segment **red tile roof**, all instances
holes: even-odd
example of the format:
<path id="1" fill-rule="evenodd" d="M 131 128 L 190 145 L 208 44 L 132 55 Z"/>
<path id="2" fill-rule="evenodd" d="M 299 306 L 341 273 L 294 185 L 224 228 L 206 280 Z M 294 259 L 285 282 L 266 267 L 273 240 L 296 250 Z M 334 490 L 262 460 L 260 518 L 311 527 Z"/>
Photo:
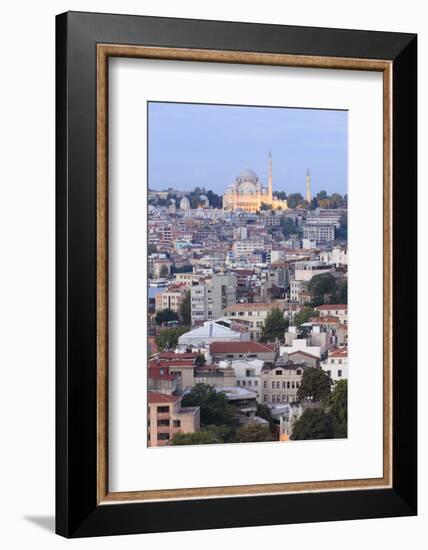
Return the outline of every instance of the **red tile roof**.
<path id="1" fill-rule="evenodd" d="M 172 395 L 164 394 L 152 391 L 148 391 L 148 401 L 150 404 L 165 403 L 174 403 L 178 400 L 181 399 L 179 398 L 181 397 Z"/>
<path id="2" fill-rule="evenodd" d="M 210 353 L 260 353 L 273 352 L 275 347 L 271 344 L 260 343 L 260 342 L 249 341 L 247 342 L 214 342 L 210 344 Z"/>
<path id="3" fill-rule="evenodd" d="M 196 353 L 183 353 L 177 354 L 173 352 L 162 352 L 157 356 L 162 360 L 166 359 L 169 360 L 187 360 L 196 358 L 199 355 L 195 352 Z"/>
<path id="4" fill-rule="evenodd" d="M 348 353 L 347 348 L 341 348 L 332 352 L 327 356 L 330 358 L 338 358 L 347 357 L 348 355 Z"/>
<path id="5" fill-rule="evenodd" d="M 152 367 L 181 367 L 181 366 L 185 367 L 189 367 L 194 366 L 194 360 L 190 360 L 174 361 L 175 360 L 167 361 L 163 361 L 157 362 L 157 360 L 156 359 L 149 362 L 149 368 Z"/>

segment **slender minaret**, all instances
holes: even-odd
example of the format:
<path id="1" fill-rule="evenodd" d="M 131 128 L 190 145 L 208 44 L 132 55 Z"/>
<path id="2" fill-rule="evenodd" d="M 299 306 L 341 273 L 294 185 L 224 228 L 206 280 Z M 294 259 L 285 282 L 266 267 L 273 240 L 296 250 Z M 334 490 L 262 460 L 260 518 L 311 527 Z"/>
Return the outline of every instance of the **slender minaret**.
<path id="1" fill-rule="evenodd" d="M 310 173 L 309 169 L 307 169 L 306 176 L 306 201 L 307 199 L 308 203 L 311 203 L 312 198 L 311 191 L 311 180 Z"/>
<path id="2" fill-rule="evenodd" d="M 269 161 L 268 180 L 268 196 L 271 201 L 273 197 L 272 178 L 272 159 L 271 152 L 269 149 Z"/>

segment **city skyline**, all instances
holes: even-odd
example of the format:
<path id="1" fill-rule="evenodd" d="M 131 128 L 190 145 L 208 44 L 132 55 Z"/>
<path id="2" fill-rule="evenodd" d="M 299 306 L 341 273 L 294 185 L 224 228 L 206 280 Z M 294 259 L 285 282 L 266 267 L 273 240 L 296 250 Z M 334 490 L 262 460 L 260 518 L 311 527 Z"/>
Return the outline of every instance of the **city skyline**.
<path id="1" fill-rule="evenodd" d="M 320 190 L 347 194 L 347 111 L 274 107 L 258 107 L 150 102 L 148 108 L 148 121 L 149 189 L 162 190 L 170 187 L 178 190 L 189 191 L 198 185 L 221 195 L 244 167 L 255 171 L 263 184 L 267 185 L 269 149 L 273 159 L 273 190 L 305 194 L 305 181 L 307 168 L 311 173 L 312 192 L 315 196 Z"/>

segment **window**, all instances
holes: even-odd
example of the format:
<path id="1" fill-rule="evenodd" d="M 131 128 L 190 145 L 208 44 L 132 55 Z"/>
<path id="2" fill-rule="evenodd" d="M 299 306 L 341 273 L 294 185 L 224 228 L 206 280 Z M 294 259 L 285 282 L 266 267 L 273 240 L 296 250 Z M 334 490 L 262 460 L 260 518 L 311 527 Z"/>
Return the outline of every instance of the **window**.
<path id="1" fill-rule="evenodd" d="M 295 383 L 293 380 L 291 384 L 292 389 L 295 389 Z"/>
<path id="2" fill-rule="evenodd" d="M 233 360 L 234 355 L 232 354 L 227 354 L 226 357 L 228 358 L 232 358 Z"/>
<path id="3" fill-rule="evenodd" d="M 167 419 L 161 419 L 163 420 L 158 420 L 157 423 L 158 426 L 169 426 L 169 420 Z"/>
<path id="4" fill-rule="evenodd" d="M 277 375 L 282 375 L 282 370 L 276 370 L 275 373 Z"/>
<path id="5" fill-rule="evenodd" d="M 254 386 L 258 386 L 258 382 L 256 379 L 254 382 Z"/>
<path id="6" fill-rule="evenodd" d="M 290 383 L 291 382 L 287 381 L 287 389 L 290 389 Z"/>
<path id="7" fill-rule="evenodd" d="M 328 376 L 331 377 L 331 370 L 328 370 L 326 371 Z"/>
<path id="8" fill-rule="evenodd" d="M 286 402 L 286 394 L 282 394 L 282 402 Z"/>
<path id="9" fill-rule="evenodd" d="M 342 377 L 342 370 L 339 369 L 338 372 L 338 377 Z"/>
<path id="10" fill-rule="evenodd" d="M 247 383 L 248 386 L 251 386 L 252 384 L 250 379 Z"/>
<path id="11" fill-rule="evenodd" d="M 158 433 L 157 438 L 159 440 L 169 440 L 169 433 Z"/>
<path id="12" fill-rule="evenodd" d="M 275 403 L 276 401 L 276 396 L 274 395 L 272 395 L 272 403 Z"/>
<path id="13" fill-rule="evenodd" d="M 285 389 L 286 387 L 286 383 L 284 380 L 282 383 L 282 388 Z"/>
<path id="14" fill-rule="evenodd" d="M 237 380 L 236 383 L 238 387 L 240 384 L 240 380 Z"/>
<path id="15" fill-rule="evenodd" d="M 268 401 L 268 397 L 265 393 L 263 398 L 264 400 L 264 402 L 266 402 Z"/>
<path id="16" fill-rule="evenodd" d="M 296 369 L 296 374 L 299 375 L 301 375 L 301 371 L 299 368 L 297 371 Z"/>
<path id="17" fill-rule="evenodd" d="M 300 384 L 297 380 L 296 384 L 296 388 L 299 388 Z"/>
<path id="18" fill-rule="evenodd" d="M 267 387 L 267 381 L 264 381 L 263 386 L 264 389 L 268 388 Z"/>
<path id="19" fill-rule="evenodd" d="M 340 359 L 339 358 L 338 362 L 341 366 L 342 363 L 342 360 Z"/>
<path id="20" fill-rule="evenodd" d="M 272 381 L 272 389 L 275 389 L 275 381 Z"/>
<path id="21" fill-rule="evenodd" d="M 245 386 L 246 385 L 246 381 L 244 379 L 242 382 L 242 386 Z"/>
<path id="22" fill-rule="evenodd" d="M 181 420 L 173 420 L 173 427 L 177 428 L 181 427 Z"/>
<path id="23" fill-rule="evenodd" d="M 277 381 L 276 384 L 276 388 L 279 389 L 280 387 L 280 381 Z"/>
<path id="24" fill-rule="evenodd" d="M 169 413 L 169 407 L 167 406 L 158 406 L 157 408 L 157 412 L 158 414 L 161 413 Z"/>

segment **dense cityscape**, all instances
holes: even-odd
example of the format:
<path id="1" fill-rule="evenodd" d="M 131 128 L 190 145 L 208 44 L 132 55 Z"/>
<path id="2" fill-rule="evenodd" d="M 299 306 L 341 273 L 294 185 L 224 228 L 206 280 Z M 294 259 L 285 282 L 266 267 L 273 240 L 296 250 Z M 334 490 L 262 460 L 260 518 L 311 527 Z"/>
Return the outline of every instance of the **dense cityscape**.
<path id="1" fill-rule="evenodd" d="M 187 191 L 172 189 L 157 191 L 148 189 L 148 446 L 158 446 L 342 438 L 347 437 L 348 319 L 347 292 L 347 195 L 322 191 L 312 196 L 310 171 L 302 175 L 302 193 L 273 192 L 272 159 L 270 152 L 267 161 L 267 186 L 263 185 L 257 174 L 251 169 L 242 170 L 221 195 L 202 187 Z"/>

